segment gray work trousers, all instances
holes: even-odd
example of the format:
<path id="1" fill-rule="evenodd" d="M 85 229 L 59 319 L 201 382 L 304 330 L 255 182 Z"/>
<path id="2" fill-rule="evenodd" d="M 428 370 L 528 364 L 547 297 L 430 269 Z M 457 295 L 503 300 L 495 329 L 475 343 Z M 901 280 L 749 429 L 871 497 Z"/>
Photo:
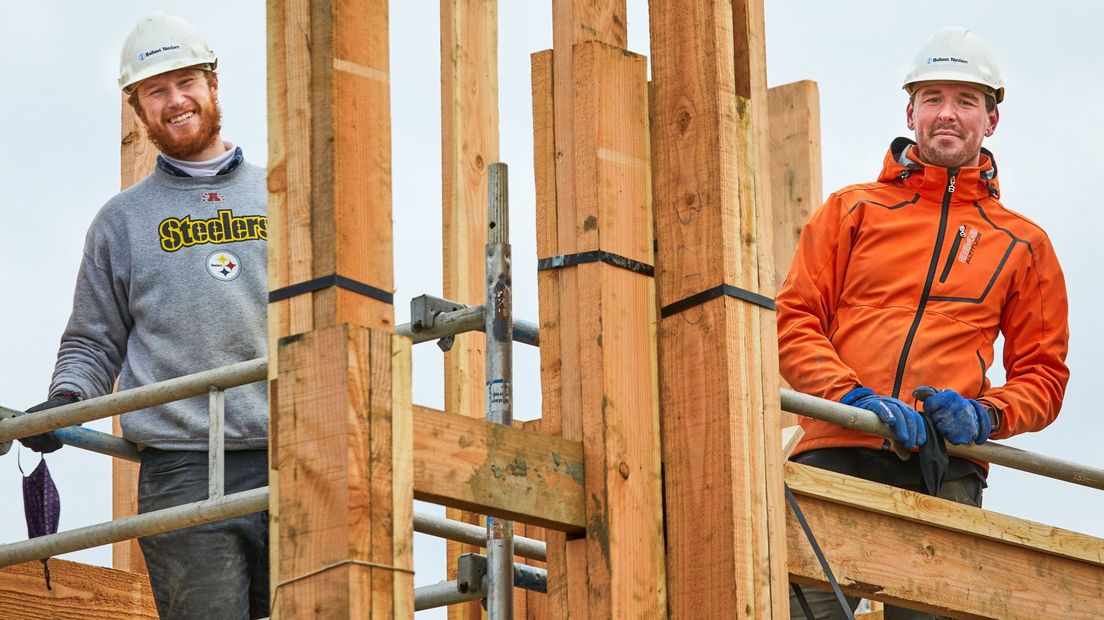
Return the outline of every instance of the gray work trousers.
<path id="1" fill-rule="evenodd" d="M 164 619 L 244 620 L 267 617 L 269 610 L 268 511 L 252 514 L 139 539 L 160 617 Z M 141 452 L 138 498 L 138 512 L 143 513 L 206 499 L 208 495 L 208 455 L 206 451 L 165 451 L 149 448 Z M 225 452 L 225 493 L 230 494 L 267 485 L 267 450 L 243 450 Z"/>
<path id="2" fill-rule="evenodd" d="M 852 449 L 829 449 L 811 451 L 794 456 L 793 461 L 924 493 L 923 484 L 914 458 L 909 461 L 901 461 L 883 451 Z M 952 467 L 947 474 L 961 476 L 950 480 L 945 480 L 938 496 L 959 503 L 981 507 L 984 481 L 973 463 L 961 462 Z M 803 585 L 802 591 L 814 614 L 815 620 L 842 620 L 846 618 L 833 592 Z M 886 604 L 884 612 L 884 620 L 934 620 L 943 617 Z M 792 590 L 790 594 L 790 620 L 806 620 L 806 615 Z M 846 597 L 853 612 L 858 606 L 861 599 L 857 597 Z"/>

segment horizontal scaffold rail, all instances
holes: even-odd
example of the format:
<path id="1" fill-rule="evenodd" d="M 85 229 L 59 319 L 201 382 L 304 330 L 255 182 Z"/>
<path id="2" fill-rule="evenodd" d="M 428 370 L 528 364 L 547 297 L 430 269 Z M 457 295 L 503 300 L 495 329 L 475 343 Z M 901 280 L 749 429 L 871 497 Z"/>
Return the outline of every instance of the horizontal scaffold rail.
<path id="1" fill-rule="evenodd" d="M 34 414 L 0 420 L 0 443 L 67 427 L 177 400 L 206 394 L 211 386 L 226 389 L 261 380 L 267 376 L 267 357 L 218 368 L 59 407 Z M 981 445 L 958 446 L 948 445 L 948 452 L 953 455 L 991 463 L 1104 491 L 1104 470 L 992 442 Z M 781 392 L 782 410 L 826 421 L 848 428 L 892 438 L 891 431 L 871 412 L 783 388 Z M 91 450 L 123 458 L 133 457 L 133 452 L 120 440 L 96 431 L 67 429 L 63 433 L 63 441 Z"/>
<path id="2" fill-rule="evenodd" d="M 1104 470 L 1058 458 L 1039 454 L 993 442 L 980 445 L 973 444 L 960 446 L 947 444 L 948 453 L 955 456 L 991 463 L 1104 491 Z M 872 412 L 790 390 L 784 388 L 781 393 L 781 405 L 783 410 L 833 423 L 847 428 L 874 434 L 893 439 L 892 431 Z"/>
<path id="3" fill-rule="evenodd" d="M 267 486 L 210 500 L 202 501 L 137 515 L 23 541 L 0 545 L 0 568 L 32 560 L 42 559 L 75 551 L 165 532 L 257 512 L 268 509 L 269 491 Z M 414 531 L 479 546 L 485 545 L 485 532 L 478 526 L 417 512 L 414 515 Z M 521 557 L 542 561 L 546 560 L 546 542 L 524 537 L 515 537 L 515 554 Z"/>

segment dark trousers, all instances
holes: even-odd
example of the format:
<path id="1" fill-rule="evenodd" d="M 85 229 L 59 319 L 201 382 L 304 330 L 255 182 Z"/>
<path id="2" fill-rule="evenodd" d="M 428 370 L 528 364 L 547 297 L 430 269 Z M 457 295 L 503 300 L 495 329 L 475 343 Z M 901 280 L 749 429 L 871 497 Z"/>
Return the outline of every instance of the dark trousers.
<path id="1" fill-rule="evenodd" d="M 792 461 L 921 493 L 925 493 L 916 454 L 908 461 L 902 461 L 891 452 L 884 450 L 834 448 L 808 451 L 793 457 Z M 984 470 L 969 461 L 951 457 L 951 463 L 938 497 L 980 508 L 984 485 Z M 846 617 L 832 591 L 803 586 L 802 591 L 813 612 L 816 620 L 842 620 Z M 884 614 L 885 620 L 931 620 L 942 617 L 886 604 Z M 790 596 L 790 620 L 805 620 L 806 616 L 792 590 Z M 856 597 L 846 597 L 852 610 L 856 609 L 861 599 Z"/>
<path id="2" fill-rule="evenodd" d="M 148 568 L 152 588 L 160 617 L 166 619 L 245 620 L 266 617 L 269 612 L 268 511 L 141 538 L 139 542 Z M 206 451 L 164 451 L 150 448 L 142 451 L 138 495 L 138 513 L 144 513 L 206 499 L 208 495 L 208 455 Z M 225 458 L 225 493 L 230 494 L 267 485 L 267 451 L 263 450 L 226 451 Z"/>

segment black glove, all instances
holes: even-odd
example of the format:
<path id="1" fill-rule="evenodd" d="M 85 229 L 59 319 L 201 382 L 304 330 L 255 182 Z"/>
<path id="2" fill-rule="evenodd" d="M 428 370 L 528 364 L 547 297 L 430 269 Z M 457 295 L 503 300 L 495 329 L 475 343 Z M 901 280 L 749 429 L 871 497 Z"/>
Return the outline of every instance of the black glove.
<path id="1" fill-rule="evenodd" d="M 51 432 L 19 439 L 23 445 L 34 451 L 42 453 L 51 453 L 61 448 L 64 444 Z M 44 402 L 26 410 L 28 414 L 70 404 L 81 400 L 80 396 L 73 392 L 61 392 Z"/>

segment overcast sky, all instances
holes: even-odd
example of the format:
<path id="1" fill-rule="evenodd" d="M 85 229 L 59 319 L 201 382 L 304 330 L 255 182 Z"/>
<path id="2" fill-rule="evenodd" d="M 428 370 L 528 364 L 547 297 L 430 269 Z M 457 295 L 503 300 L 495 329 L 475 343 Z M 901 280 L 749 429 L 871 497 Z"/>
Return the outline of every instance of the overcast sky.
<path id="1" fill-rule="evenodd" d="M 768 79 L 771 86 L 803 79 L 817 80 L 820 91 L 825 191 L 875 178 L 891 138 L 907 134 L 901 80 L 916 49 L 940 26 L 963 25 L 978 31 L 995 51 L 1008 88 L 999 127 L 986 144 L 996 155 L 1005 205 L 1039 223 L 1049 232 L 1066 274 L 1070 303 L 1072 376 L 1062 414 L 1047 431 L 1005 441 L 1011 445 L 1101 467 L 1099 395 L 1092 391 L 1104 377 L 1104 331 L 1096 323 L 1102 301 L 1097 247 L 1104 224 L 1094 183 L 1104 169 L 1104 131 L 1095 119 L 1104 91 L 1100 81 L 1098 28 L 1104 7 L 1089 2 L 964 2 L 937 0 L 921 3 L 767 0 Z M 118 190 L 119 93 L 116 84 L 120 47 L 135 20 L 147 11 L 167 9 L 194 24 L 218 54 L 225 138 L 243 147 L 247 160 L 266 164 L 265 40 L 264 1 L 254 0 L 176 2 L 125 0 L 99 3 L 43 0 L 6 4 L 0 26 L 0 51 L 6 87 L 0 110 L 6 125 L 0 155 L 0 201 L 8 215 L 0 229 L 0 325 L 0 405 L 23 409 L 44 400 L 60 335 L 68 319 L 85 230 L 99 207 Z M 399 322 L 408 320 L 407 300 L 420 293 L 441 293 L 440 247 L 425 240 L 440 239 L 440 102 L 437 3 L 427 0 L 392 2 L 391 26 L 396 312 Z M 552 46 L 549 0 L 506 0 L 499 3 L 501 154 L 510 165 L 516 315 L 537 319 L 529 54 Z M 1103 537 L 1104 493 L 994 467 L 984 501 L 989 509 Z M 110 520 L 110 466 L 108 458 L 68 448 L 48 458 L 62 497 L 62 530 Z M 15 448 L 0 463 L 0 542 L 25 539 Z M 529 420 L 540 412 L 537 351 L 520 345 L 515 349 L 516 417 Z M 441 353 L 429 344 L 415 348 L 415 402 L 442 407 Z M 418 536 L 416 584 L 431 584 L 443 578 L 443 546 Z M 648 54 L 646 2 L 629 2 L 630 49 Z M 83 562 L 110 564 L 110 549 L 105 547 L 68 556 Z M 22 450 L 23 467 L 34 467 L 38 456 Z M 999 364 L 989 374 L 995 385 L 1004 382 Z M 107 430 L 107 421 L 89 425 Z"/>

